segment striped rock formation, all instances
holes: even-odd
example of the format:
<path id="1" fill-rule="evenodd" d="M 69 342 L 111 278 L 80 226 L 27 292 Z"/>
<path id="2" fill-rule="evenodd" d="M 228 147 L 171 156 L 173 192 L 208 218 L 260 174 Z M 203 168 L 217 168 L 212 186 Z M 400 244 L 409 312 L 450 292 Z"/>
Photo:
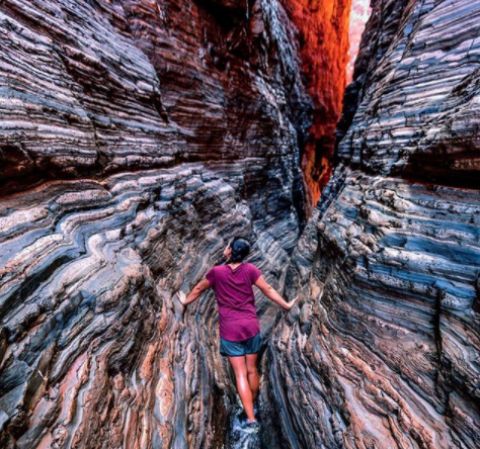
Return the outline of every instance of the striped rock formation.
<path id="1" fill-rule="evenodd" d="M 220 263 L 224 246 L 233 234 L 245 235 L 255 242 L 251 257 L 275 286 L 282 287 L 290 255 L 306 222 L 307 203 L 301 168 L 302 145 L 311 126 L 313 103 L 303 83 L 295 24 L 279 1 L 175 0 L 101 0 L 80 2 L 71 0 L 9 0 L 0 3 L 0 171 L 0 448 L 150 448 L 221 447 L 236 398 L 228 363 L 218 352 L 217 312 L 211 292 L 183 312 L 172 295 L 193 286 L 213 263 Z M 272 326 L 279 308 L 259 297 L 259 311 L 266 334 Z"/>
<path id="2" fill-rule="evenodd" d="M 257 295 L 265 343 L 261 353 L 262 386 L 260 396 L 263 445 L 269 449 L 359 448 L 474 448 L 479 439 L 480 200 L 478 194 L 478 87 L 480 2 L 463 0 L 372 1 L 372 15 L 362 41 L 352 84 L 346 91 L 334 171 L 312 215 L 308 217 L 309 182 L 302 181 L 301 161 L 317 107 L 305 70 L 310 51 L 300 50 L 299 34 L 316 38 L 295 19 L 301 1 L 148 0 L 6 0 L 0 4 L 0 156 L 2 196 L 0 202 L 0 447 L 9 449 L 124 448 L 223 448 L 237 408 L 233 373 L 218 351 L 217 314 L 211 291 L 184 310 L 172 295 L 193 286 L 220 257 L 228 238 L 239 233 L 255 241 L 251 259 L 286 297 L 301 293 L 301 303 L 288 314 Z M 342 18 L 348 0 L 329 3 Z M 318 38 L 330 26 L 319 13 Z"/>
<path id="3" fill-rule="evenodd" d="M 340 137 L 335 170 L 294 252 L 286 280 L 288 291 L 298 289 L 304 298 L 295 314 L 275 326 L 263 365 L 268 381 L 265 406 L 279 419 L 284 434 L 271 443 L 293 448 L 475 449 L 480 439 L 480 256 L 479 133 L 480 1 L 375 1 L 356 65 L 354 83 L 347 89 L 345 113 L 338 131 Z"/>

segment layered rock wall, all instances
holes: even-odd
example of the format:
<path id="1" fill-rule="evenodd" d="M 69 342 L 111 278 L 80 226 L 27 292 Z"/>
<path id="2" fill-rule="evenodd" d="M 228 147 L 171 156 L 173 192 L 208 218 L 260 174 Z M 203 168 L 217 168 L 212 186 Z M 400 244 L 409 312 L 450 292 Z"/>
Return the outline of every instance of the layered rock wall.
<path id="1" fill-rule="evenodd" d="M 237 402 L 231 369 L 218 352 L 217 316 L 211 291 L 184 311 L 171 294 L 194 285 L 212 264 L 220 263 L 223 247 L 233 234 L 243 234 L 255 242 L 251 257 L 272 284 L 288 297 L 300 292 L 302 300 L 288 315 L 258 295 L 265 342 L 260 355 L 262 438 L 267 448 L 474 449 L 479 440 L 479 327 L 480 207 L 478 193 L 478 83 L 480 2 L 463 0 L 372 1 L 372 15 L 363 38 L 352 84 L 346 93 L 333 174 L 305 227 L 311 184 L 302 182 L 301 151 L 318 122 L 318 85 L 335 86 L 324 73 L 315 74 L 327 84 L 305 80 L 305 62 L 321 47 L 310 25 L 326 30 L 325 16 L 344 25 L 347 2 L 317 2 L 318 22 L 311 22 L 300 2 L 213 0 L 187 1 L 5 1 L 0 4 L 2 47 L 0 54 L 0 145 L 2 196 L 0 203 L 0 447 L 10 448 L 222 448 L 231 410 Z M 341 52 L 321 53 L 321 64 L 328 65 Z M 333 105 L 340 97 L 339 90 L 326 90 Z M 328 37 L 344 31 L 328 28 Z"/>
<path id="2" fill-rule="evenodd" d="M 345 98 L 348 106 L 339 129 L 338 159 L 332 176 L 296 248 L 286 280 L 290 290 L 302 291 L 305 299 L 294 315 L 276 325 L 264 363 L 269 382 L 264 395 L 269 398 L 271 410 L 278 410 L 286 448 L 427 448 L 431 449 L 476 448 L 480 439 L 479 353 L 480 343 L 480 221 L 478 120 L 480 45 L 480 1 L 446 1 L 372 2 L 373 9 L 355 69 L 356 77 Z"/>
<path id="3" fill-rule="evenodd" d="M 463 2 L 457 1 L 382 2 L 374 6 L 372 26 L 365 37 L 363 55 L 357 65 L 357 86 L 361 84 L 360 100 L 351 124 L 338 149 L 338 158 L 369 172 L 390 174 L 433 182 L 479 188 L 478 174 L 479 166 L 479 121 L 478 108 L 479 72 L 479 55 L 478 2 Z"/>
<path id="4" fill-rule="evenodd" d="M 305 220 L 305 192 L 302 177 L 299 146 L 310 125 L 311 101 L 301 79 L 293 25 L 279 2 L 175 1 L 31 1 L 13 0 L 0 3 L 2 47 L 0 54 L 0 148 L 2 195 L 0 202 L 0 324 L 0 446 L 5 448 L 130 447 L 221 447 L 230 405 L 235 399 L 227 363 L 218 353 L 217 313 L 211 292 L 183 313 L 172 300 L 172 294 L 199 281 L 209 266 L 221 262 L 222 249 L 232 235 L 241 234 L 255 241 L 252 257 L 275 286 L 282 283 L 288 259 Z M 265 329 L 272 325 L 275 308 L 264 300 L 258 303 Z"/>

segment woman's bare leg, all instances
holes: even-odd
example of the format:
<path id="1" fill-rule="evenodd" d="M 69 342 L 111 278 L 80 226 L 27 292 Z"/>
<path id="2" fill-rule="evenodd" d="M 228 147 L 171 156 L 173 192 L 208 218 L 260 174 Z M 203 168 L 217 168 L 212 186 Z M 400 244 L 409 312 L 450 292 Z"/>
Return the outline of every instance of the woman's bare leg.
<path id="1" fill-rule="evenodd" d="M 260 383 L 259 375 L 257 369 L 257 360 L 258 352 L 253 354 L 246 354 L 246 358 L 247 376 L 249 385 L 252 392 L 253 402 L 255 402 L 259 389 L 259 381 Z"/>
<path id="2" fill-rule="evenodd" d="M 228 358 L 231 364 L 235 374 L 236 380 L 236 386 L 246 414 L 248 420 L 252 421 L 256 419 L 254 414 L 253 405 L 253 401 L 252 392 L 248 380 L 247 375 L 246 356 L 229 356 Z"/>

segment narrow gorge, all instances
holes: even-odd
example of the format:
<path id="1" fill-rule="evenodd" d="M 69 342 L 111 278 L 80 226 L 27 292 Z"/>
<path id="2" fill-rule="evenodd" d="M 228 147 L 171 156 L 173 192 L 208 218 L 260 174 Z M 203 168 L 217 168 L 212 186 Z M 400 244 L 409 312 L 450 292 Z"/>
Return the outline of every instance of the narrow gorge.
<path id="1" fill-rule="evenodd" d="M 0 449 L 477 449 L 480 443 L 480 0 L 40 0 L 3 0 L 0 4 L 0 351 Z M 301 296 L 297 306 L 287 313 L 258 293 L 256 299 L 265 342 L 260 354 L 260 441 L 243 441 L 235 429 L 239 403 L 231 368 L 219 352 L 217 309 L 212 290 L 186 309 L 175 298 L 175 293 L 193 287 L 212 265 L 223 263 L 222 251 L 232 235 L 242 235 L 254 243 L 250 259 L 285 298 Z"/>

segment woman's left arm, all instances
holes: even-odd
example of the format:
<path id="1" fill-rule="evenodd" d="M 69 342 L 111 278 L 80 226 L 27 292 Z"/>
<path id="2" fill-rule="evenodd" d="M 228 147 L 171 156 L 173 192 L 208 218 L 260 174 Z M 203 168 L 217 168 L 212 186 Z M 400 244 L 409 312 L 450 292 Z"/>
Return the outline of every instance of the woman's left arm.
<path id="1" fill-rule="evenodd" d="M 179 292 L 178 296 L 183 305 L 187 305 L 192 302 L 193 302 L 198 299 L 198 298 L 204 290 L 210 287 L 210 282 L 208 279 L 204 278 L 194 286 L 194 287 L 188 295 L 186 295 L 182 292 Z"/>

